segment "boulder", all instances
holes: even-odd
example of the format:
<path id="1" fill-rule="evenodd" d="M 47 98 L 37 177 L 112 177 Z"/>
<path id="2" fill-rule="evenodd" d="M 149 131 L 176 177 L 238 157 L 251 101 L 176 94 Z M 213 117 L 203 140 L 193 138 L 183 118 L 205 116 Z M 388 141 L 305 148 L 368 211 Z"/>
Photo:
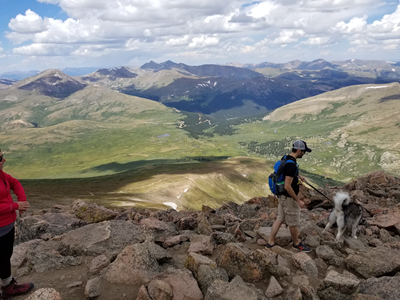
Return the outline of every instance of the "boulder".
<path id="1" fill-rule="evenodd" d="M 300 252 L 292 256 L 292 261 L 293 265 L 301 270 L 308 275 L 317 278 L 318 276 L 318 269 L 315 263 L 310 256 L 303 252 Z"/>
<path id="2" fill-rule="evenodd" d="M 256 289 L 253 285 L 247 284 L 242 280 L 232 280 L 232 282 L 226 282 L 217 279 L 213 283 L 209 288 L 205 296 L 204 300 L 244 300 L 242 299 L 251 300 L 267 300 L 267 299 L 260 290 Z"/>
<path id="3" fill-rule="evenodd" d="M 100 296 L 101 292 L 101 281 L 100 277 L 96 277 L 87 281 L 84 293 L 86 298 L 92 299 L 97 297 Z"/>
<path id="4" fill-rule="evenodd" d="M 110 260 L 107 256 L 103 255 L 99 255 L 92 259 L 92 260 L 89 267 L 89 272 L 93 274 L 99 273 L 99 272 L 110 264 Z"/>
<path id="5" fill-rule="evenodd" d="M 193 274 L 196 279 L 204 296 L 206 294 L 207 290 L 212 283 L 217 279 L 228 282 L 229 278 L 227 273 L 223 268 L 218 268 L 217 264 L 212 260 L 202 255 L 195 253 L 190 253 L 186 260 L 185 267 L 189 269 Z"/>
<path id="6" fill-rule="evenodd" d="M 377 247 L 375 248 L 369 248 L 367 252 L 362 253 L 352 254 L 348 256 L 345 260 L 348 266 L 356 271 L 365 278 L 379 277 L 381 276 L 390 275 L 400 270 L 400 254 L 398 250 L 384 247 Z"/>
<path id="7" fill-rule="evenodd" d="M 288 228 L 286 228 L 282 225 L 277 234 L 275 238 L 275 243 L 280 246 L 283 247 L 288 245 L 291 243 L 292 239 L 290 232 Z M 271 233 L 272 227 L 261 227 L 256 231 L 264 240 L 268 241 Z"/>
<path id="8" fill-rule="evenodd" d="M 188 250 L 188 252 L 201 253 L 201 254 L 210 255 L 213 253 L 214 247 L 211 236 L 201 235 L 192 235 L 190 239 L 190 246 Z"/>
<path id="9" fill-rule="evenodd" d="M 185 300 L 189 299 L 194 300 L 203 300 L 203 296 L 197 282 L 193 277 L 192 273 L 186 269 L 168 269 L 168 270 L 155 276 L 152 280 L 158 280 L 162 281 L 166 283 L 171 287 L 172 293 L 172 300 Z"/>
<path id="10" fill-rule="evenodd" d="M 268 286 L 265 293 L 266 297 L 271 298 L 275 297 L 279 295 L 284 291 L 283 289 L 275 278 L 276 277 L 271 276 L 270 279 Z"/>
<path id="11" fill-rule="evenodd" d="M 88 223 L 97 223 L 105 221 L 114 219 L 118 214 L 117 212 L 95 204 L 89 204 L 81 200 L 76 200 L 73 204 L 71 208 L 71 212 L 78 218 Z"/>
<path id="12" fill-rule="evenodd" d="M 167 282 L 160 280 L 154 279 L 156 280 L 152 280 L 148 286 L 148 293 L 151 299 L 162 300 L 171 300 L 173 297 L 173 292 L 171 287 Z"/>
<path id="13" fill-rule="evenodd" d="M 143 285 L 142 285 L 139 290 L 136 300 L 154 300 L 152 299 L 151 299 L 145 286 Z"/>
<path id="14" fill-rule="evenodd" d="M 177 229 L 176 231 L 175 225 L 167 222 L 161 221 L 155 218 L 144 218 L 138 223 L 141 225 L 145 227 L 145 228 L 152 229 L 156 231 L 156 233 L 160 233 L 160 232 L 164 235 L 168 236 L 170 235 L 174 235 L 178 234 Z"/>
<path id="15" fill-rule="evenodd" d="M 22 218 L 17 218 L 16 225 L 17 229 L 16 238 L 16 244 L 34 239 L 40 238 L 46 234 L 50 238 L 53 236 L 60 235 L 71 230 L 84 226 L 86 222 L 68 213 L 64 212 L 58 213 L 47 213 L 40 215 L 29 216 Z"/>
<path id="16" fill-rule="evenodd" d="M 238 275 L 246 281 L 255 282 L 262 280 L 262 271 L 260 266 L 255 263 L 250 259 L 251 251 L 245 248 L 242 244 L 238 243 L 231 243 L 227 244 L 216 260 L 219 267 L 224 268 L 227 272 L 230 278 L 232 278 Z"/>
<path id="17" fill-rule="evenodd" d="M 149 282 L 151 277 L 155 276 L 161 271 L 160 264 L 171 259 L 171 256 L 161 247 L 152 242 L 146 242 L 142 243 L 135 243 L 137 244 L 127 246 L 108 267 L 102 271 L 103 278 L 112 283 L 116 283 L 135 284 L 140 283 L 145 284 Z"/>
<path id="18" fill-rule="evenodd" d="M 55 289 L 51 288 L 42 288 L 37 290 L 27 298 L 25 299 L 28 300 L 62 300 L 61 296 Z"/>
<path id="19" fill-rule="evenodd" d="M 122 251 L 127 245 L 153 239 L 152 235 L 145 230 L 142 226 L 130 222 L 117 220 L 113 220 L 88 225 L 68 232 L 61 237 L 61 242 L 58 249 L 59 252 L 64 255 L 91 255 L 95 256 L 107 253 L 114 253 L 116 254 Z"/>
<path id="20" fill-rule="evenodd" d="M 391 300 L 396 300 L 400 299 L 400 292 L 399 288 L 400 284 L 400 279 L 399 275 L 394 277 L 389 277 L 371 278 L 364 281 L 360 284 L 360 288 L 359 293 L 373 296 L 377 297 L 381 297 L 382 299 Z M 361 298 L 364 299 L 370 299 L 368 298 Z M 375 300 L 373 297 L 371 300 Z M 381 299 L 377 298 L 375 299 Z"/>

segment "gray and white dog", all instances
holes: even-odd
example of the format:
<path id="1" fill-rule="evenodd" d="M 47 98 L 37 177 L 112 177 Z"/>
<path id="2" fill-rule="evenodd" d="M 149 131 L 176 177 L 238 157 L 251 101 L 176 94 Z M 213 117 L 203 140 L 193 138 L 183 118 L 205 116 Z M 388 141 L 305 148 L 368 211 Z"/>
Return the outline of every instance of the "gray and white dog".
<path id="1" fill-rule="evenodd" d="M 351 202 L 350 195 L 346 192 L 338 192 L 333 199 L 335 205 L 329 216 L 328 223 L 323 231 L 323 233 L 327 230 L 336 222 L 338 227 L 338 231 L 335 240 L 337 243 L 346 229 L 347 228 L 351 228 L 351 236 L 357 240 L 356 232 L 359 224 L 363 215 L 363 209 L 361 205 L 353 202 Z"/>

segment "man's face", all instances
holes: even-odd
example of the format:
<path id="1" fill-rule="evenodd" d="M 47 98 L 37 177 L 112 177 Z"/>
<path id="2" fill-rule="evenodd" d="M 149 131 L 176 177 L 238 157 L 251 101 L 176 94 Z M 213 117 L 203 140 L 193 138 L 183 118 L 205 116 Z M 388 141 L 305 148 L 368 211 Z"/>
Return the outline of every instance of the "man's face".
<path id="1" fill-rule="evenodd" d="M 298 158 L 301 158 L 305 155 L 306 151 L 304 150 L 298 150 L 299 156 L 298 154 Z"/>

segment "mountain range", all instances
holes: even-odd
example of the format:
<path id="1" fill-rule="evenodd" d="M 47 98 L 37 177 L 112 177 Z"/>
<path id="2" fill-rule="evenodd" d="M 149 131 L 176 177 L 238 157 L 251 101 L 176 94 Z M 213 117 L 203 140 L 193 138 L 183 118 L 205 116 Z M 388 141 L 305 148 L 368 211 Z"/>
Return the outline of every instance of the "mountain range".
<path id="1" fill-rule="evenodd" d="M 398 67 L 395 63 L 377 62 L 366 63 L 356 60 L 342 64 L 316 61 L 309 64 L 293 62 L 288 65 L 254 65 L 245 67 L 209 65 L 195 67 L 167 62 L 159 64 L 151 62 L 139 68 L 124 67 L 104 69 L 82 76 L 70 76 L 58 70 L 47 70 L 37 75 L 17 81 L 2 80 L 3 88 L 0 92 L 0 130 L 1 148 L 7 155 L 6 171 L 24 180 L 27 185 L 44 184 L 55 191 L 67 181 L 76 186 L 81 184 L 84 177 L 96 178 L 86 182 L 87 190 L 100 186 L 115 187 L 109 194 L 104 191 L 105 202 L 115 196 L 116 202 L 146 202 L 153 197 L 194 201 L 221 202 L 228 193 L 232 199 L 250 198 L 268 192 L 265 184 L 273 163 L 289 150 L 292 142 L 297 139 L 305 139 L 314 150 L 301 161 L 302 172 L 322 186 L 328 179 L 345 182 L 369 172 L 382 169 L 393 175 L 400 175 L 399 129 L 400 97 Z M 69 198 L 79 197 L 79 192 L 72 189 Z M 391 71 L 394 79 L 385 76 Z"/>
<path id="2" fill-rule="evenodd" d="M 190 66 L 185 64 L 168 61 L 161 63 L 149 62 L 138 68 L 123 67 L 107 69 L 99 69 L 92 73 L 82 76 L 78 76 L 68 79 L 68 83 L 62 84 L 58 81 L 56 90 L 54 84 L 56 79 L 47 78 L 48 72 L 43 72 L 29 79 L 30 83 L 19 88 L 40 91 L 49 95 L 61 98 L 68 96 L 73 92 L 82 89 L 89 84 L 96 84 L 106 86 L 125 94 L 153 100 L 160 102 L 167 106 L 189 112 L 205 114 L 224 119 L 250 116 L 268 112 L 289 103 L 336 89 L 348 86 L 362 84 L 384 84 L 400 80 L 400 68 L 399 63 L 380 61 L 367 61 L 354 59 L 345 61 L 330 62 L 321 59 L 310 62 L 306 62 L 298 60 L 280 64 L 266 62 L 258 64 L 248 64 L 210 65 Z M 4 89 L 15 82 L 10 80 L 2 80 L 0 84 L 0 89 Z M 91 68 L 82 68 L 78 71 L 89 70 Z M 72 73 L 76 69 L 65 69 Z M 58 74 L 68 75 L 60 71 Z M 70 84 L 74 81 L 74 88 Z"/>

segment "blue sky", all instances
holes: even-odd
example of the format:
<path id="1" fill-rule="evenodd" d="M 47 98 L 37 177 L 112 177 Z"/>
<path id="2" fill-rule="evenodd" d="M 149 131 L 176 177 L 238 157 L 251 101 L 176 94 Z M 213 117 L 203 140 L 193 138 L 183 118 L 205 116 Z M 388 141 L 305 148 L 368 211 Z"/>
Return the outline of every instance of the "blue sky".
<path id="1" fill-rule="evenodd" d="M 250 1 L 234 0 L 219 1 L 211 0 L 71 0 L 0 0 L 0 73 L 10 71 L 43 70 L 48 68 L 138 66 L 150 60 L 161 62 L 169 60 L 195 65 L 210 63 L 224 64 L 230 62 L 248 63 L 269 62 L 285 62 L 297 59 L 309 61 L 320 58 L 331 61 L 355 58 L 363 59 L 400 61 L 400 0 L 277 0 Z"/>

